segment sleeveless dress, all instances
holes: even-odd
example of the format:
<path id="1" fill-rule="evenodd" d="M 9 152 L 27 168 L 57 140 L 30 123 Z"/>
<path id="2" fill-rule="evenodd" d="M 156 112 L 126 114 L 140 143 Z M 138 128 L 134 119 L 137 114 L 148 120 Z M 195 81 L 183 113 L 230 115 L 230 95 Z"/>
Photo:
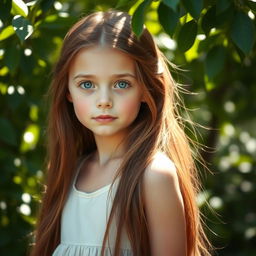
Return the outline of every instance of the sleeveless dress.
<path id="1" fill-rule="evenodd" d="M 69 194 L 62 212 L 61 221 L 61 232 L 60 243 L 56 248 L 52 255 L 53 256 L 100 256 L 105 230 L 113 201 L 118 182 L 120 178 L 116 179 L 111 189 L 111 184 L 105 186 L 91 193 L 80 191 L 75 186 L 77 177 L 83 163 L 87 157 L 85 157 L 79 165 L 78 167 L 70 189 Z M 116 220 L 115 217 L 111 224 L 109 235 L 104 252 L 104 256 L 112 256 L 114 252 L 114 246 L 116 230 L 117 230 Z M 133 256 L 129 240 L 127 234 L 123 232 L 121 240 L 121 256 Z"/>

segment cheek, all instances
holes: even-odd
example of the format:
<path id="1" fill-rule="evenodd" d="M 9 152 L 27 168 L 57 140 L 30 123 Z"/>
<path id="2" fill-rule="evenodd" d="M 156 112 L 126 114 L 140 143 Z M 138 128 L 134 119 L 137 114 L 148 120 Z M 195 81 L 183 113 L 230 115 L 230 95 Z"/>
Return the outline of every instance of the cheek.
<path id="1" fill-rule="evenodd" d="M 85 119 L 90 113 L 90 106 L 92 106 L 89 101 L 82 99 L 77 99 L 73 101 L 74 109 L 76 115 L 79 120 Z"/>
<path id="2" fill-rule="evenodd" d="M 133 118 L 137 116 L 140 106 L 140 102 L 141 101 L 132 99 L 129 99 L 122 101 L 122 106 L 121 108 L 123 113 L 127 115 L 129 116 L 127 117 Z"/>

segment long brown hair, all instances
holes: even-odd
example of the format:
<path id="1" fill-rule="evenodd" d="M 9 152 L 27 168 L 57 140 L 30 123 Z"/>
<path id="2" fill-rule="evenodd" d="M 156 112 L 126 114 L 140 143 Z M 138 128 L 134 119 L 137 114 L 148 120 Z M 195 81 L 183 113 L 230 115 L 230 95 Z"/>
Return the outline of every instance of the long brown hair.
<path id="1" fill-rule="evenodd" d="M 186 136 L 177 105 L 179 98 L 177 85 L 170 74 L 166 60 L 154 42 L 152 37 L 145 27 L 140 38 L 136 37 L 131 29 L 131 17 L 126 13 L 113 11 L 94 13 L 80 20 L 70 29 L 65 38 L 59 60 L 54 70 L 52 83 L 49 92 L 51 100 L 51 107 L 49 112 L 47 170 L 46 180 L 47 188 L 42 201 L 42 205 L 35 232 L 35 244 L 30 256 L 50 256 L 60 242 L 60 223 L 61 215 L 74 173 L 76 163 L 80 156 L 96 150 L 96 146 L 92 132 L 82 125 L 76 117 L 72 105 L 66 98 L 68 90 L 68 72 L 72 61 L 80 49 L 97 45 L 104 45 L 123 51 L 135 61 L 138 80 L 142 87 L 145 97 L 137 117 L 130 128 L 129 134 L 125 142 L 129 151 L 125 154 L 123 162 L 116 175 L 121 177 L 117 189 L 103 241 L 101 256 L 106 245 L 111 223 L 114 217 L 117 218 L 117 231 L 114 252 L 114 256 L 120 255 L 120 248 L 123 229 L 127 232 L 134 255 L 150 256 L 149 234 L 142 191 L 142 180 L 145 169 L 148 165 L 157 151 L 163 152 L 175 163 L 184 202 L 186 222 L 188 256 L 202 256 L 209 255 L 209 243 L 204 232 L 200 213 L 196 201 L 196 196 L 200 189 L 200 185 L 196 170 L 188 137 Z"/>

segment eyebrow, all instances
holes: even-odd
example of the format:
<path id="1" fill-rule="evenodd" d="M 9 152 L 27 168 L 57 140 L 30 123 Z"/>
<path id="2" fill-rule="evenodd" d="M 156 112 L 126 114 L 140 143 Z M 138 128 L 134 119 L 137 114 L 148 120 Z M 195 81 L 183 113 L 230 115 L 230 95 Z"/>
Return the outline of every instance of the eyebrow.
<path id="1" fill-rule="evenodd" d="M 78 78 L 95 78 L 96 76 L 97 75 L 90 74 L 80 73 L 82 74 L 77 74 L 77 75 L 73 77 L 73 81 L 74 80 Z M 135 79 L 136 79 L 136 76 L 130 73 L 122 73 L 118 74 L 114 74 L 110 77 L 120 78 L 121 77 L 131 77 Z"/>

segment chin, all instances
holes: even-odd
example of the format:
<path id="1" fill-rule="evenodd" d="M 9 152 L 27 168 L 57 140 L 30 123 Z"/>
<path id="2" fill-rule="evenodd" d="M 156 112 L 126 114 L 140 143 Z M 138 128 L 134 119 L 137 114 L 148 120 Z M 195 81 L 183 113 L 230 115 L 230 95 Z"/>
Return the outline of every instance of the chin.
<path id="1" fill-rule="evenodd" d="M 97 131 L 91 131 L 95 134 L 93 135 L 100 136 L 113 136 L 117 134 L 118 133 L 107 131 L 99 131 L 101 132 Z"/>
<path id="2" fill-rule="evenodd" d="M 109 131 L 111 130 L 107 131 L 108 130 L 102 131 L 104 130 L 100 131 L 94 131 L 96 130 L 92 131 L 94 135 L 99 136 L 105 137 L 118 136 L 124 136 L 126 132 L 123 131 L 125 130 Z"/>

